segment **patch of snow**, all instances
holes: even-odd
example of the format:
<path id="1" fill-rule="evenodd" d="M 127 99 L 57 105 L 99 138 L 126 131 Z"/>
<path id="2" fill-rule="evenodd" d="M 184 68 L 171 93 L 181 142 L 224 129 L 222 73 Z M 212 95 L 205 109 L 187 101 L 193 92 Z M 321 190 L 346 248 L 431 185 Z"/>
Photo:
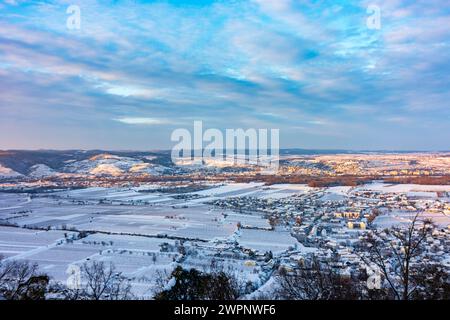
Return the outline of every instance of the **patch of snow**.
<path id="1" fill-rule="evenodd" d="M 23 175 L 11 169 L 0 164 L 0 178 L 14 178 L 23 176 Z"/>
<path id="2" fill-rule="evenodd" d="M 111 164 L 101 164 L 94 168 L 95 169 L 90 170 L 90 173 L 96 175 L 102 175 L 104 174 L 114 176 L 118 176 L 122 174 L 123 172 L 122 170 L 115 166 Z"/>
<path id="3" fill-rule="evenodd" d="M 31 177 L 38 178 L 52 176 L 56 174 L 57 174 L 57 172 L 51 168 L 44 164 L 36 164 L 30 168 L 31 170 L 30 174 L 28 175 Z"/>

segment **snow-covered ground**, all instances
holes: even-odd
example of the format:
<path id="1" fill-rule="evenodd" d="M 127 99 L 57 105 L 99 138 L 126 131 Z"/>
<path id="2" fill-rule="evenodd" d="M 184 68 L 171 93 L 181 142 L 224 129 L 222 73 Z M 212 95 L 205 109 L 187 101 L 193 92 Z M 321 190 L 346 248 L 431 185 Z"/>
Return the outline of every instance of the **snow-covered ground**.
<path id="1" fill-rule="evenodd" d="M 58 174 L 59 173 L 46 165 L 42 164 L 38 164 L 31 167 L 30 170 L 29 176 L 35 178 L 40 178 L 53 176 Z"/>
<path id="2" fill-rule="evenodd" d="M 416 214 L 416 212 L 396 210 L 397 211 L 389 212 L 377 217 L 374 221 L 374 225 L 379 228 L 389 228 L 394 226 L 409 225 L 412 221 Z M 442 228 L 447 228 L 450 224 L 450 217 L 442 212 L 424 212 L 419 215 L 419 219 L 431 219 L 436 226 Z"/>
<path id="3" fill-rule="evenodd" d="M 406 184 L 389 184 L 378 182 L 376 183 L 366 184 L 360 187 L 356 188 L 356 190 L 367 190 L 374 191 L 398 193 L 415 192 L 434 192 L 443 191 L 450 192 L 450 185 L 428 185 Z"/>
<path id="4" fill-rule="evenodd" d="M 0 178 L 15 178 L 20 177 L 23 175 L 11 169 L 0 164 Z"/>
<path id="5" fill-rule="evenodd" d="M 421 199 L 436 199 L 438 191 L 450 191 L 450 186 L 396 185 L 376 183 L 356 187 L 311 188 L 305 185 L 284 184 L 267 186 L 260 183 L 228 183 L 220 185 L 211 185 L 205 190 L 179 194 L 156 192 L 160 186 L 152 185 L 123 188 L 90 188 L 30 195 L 26 194 L 0 193 L 0 221 L 11 226 L 0 226 L 0 254 L 9 259 L 25 259 L 37 262 L 42 269 L 58 281 L 65 281 L 68 275 L 66 271 L 71 266 L 94 260 L 111 262 L 132 281 L 134 291 L 139 297 L 152 298 L 156 286 L 155 280 L 163 274 L 169 275 L 178 262 L 186 268 L 193 267 L 207 270 L 213 261 L 226 269 L 233 269 L 239 278 L 249 280 L 257 286 L 262 285 L 254 295 L 266 293 L 272 280 L 267 281 L 259 260 L 250 258 L 248 251 L 261 256 L 270 250 L 276 258 L 294 252 L 300 255 L 313 252 L 316 248 L 305 246 L 292 236 L 290 228 L 285 226 L 271 227 L 268 217 L 259 211 L 246 210 L 241 212 L 213 207 L 209 202 L 219 199 L 246 197 L 278 200 L 282 201 L 292 196 L 305 196 L 316 193 L 318 201 L 338 201 L 351 198 L 355 192 L 372 191 L 393 194 L 404 194 Z M 375 226 L 386 227 L 409 222 L 414 212 L 406 210 L 390 210 L 375 218 Z M 450 223 L 450 217 L 446 212 L 424 212 L 424 216 L 432 218 L 441 228 L 447 228 Z M 53 173 L 50 169 L 38 165 L 35 169 L 36 175 Z M 181 239 L 188 253 L 180 263 L 181 256 L 179 248 Z M 89 231 L 89 235 L 80 239 L 76 238 L 80 231 Z M 100 157 L 99 161 L 121 161 L 117 159 L 104 159 Z"/>
<path id="6" fill-rule="evenodd" d="M 176 239 L 187 239 L 186 245 L 198 248 L 198 256 L 191 256 L 182 264 L 186 267 L 200 267 L 206 269 L 217 251 L 227 247 L 224 243 L 233 239 L 241 247 L 262 253 L 272 251 L 277 254 L 300 245 L 287 231 L 273 231 L 268 221 L 260 213 L 244 214 L 227 210 L 214 209 L 204 203 L 213 199 L 249 195 L 265 197 L 270 194 L 287 196 L 308 190 L 306 186 L 280 185 L 268 188 L 259 183 L 214 186 L 210 189 L 195 192 L 200 198 L 191 200 L 175 199 L 169 194 L 154 192 L 146 193 L 153 187 L 125 188 L 90 188 L 59 192 L 31 198 L 21 194 L 0 194 L 0 219 L 6 219 L 15 227 L 0 227 L 0 254 L 8 258 L 25 259 L 38 263 L 41 269 L 57 280 L 64 282 L 68 275 L 66 272 L 70 266 L 92 260 L 110 261 L 133 282 L 134 292 L 140 296 L 150 298 L 155 287 L 155 279 L 162 274 L 168 275 L 174 267 L 179 256 L 179 252 L 161 252 L 161 243 L 175 244 Z M 222 266 L 235 271 L 240 278 L 260 283 L 259 267 L 239 256 L 235 259 L 223 258 L 218 260 Z M 80 231 L 94 232 L 83 239 L 71 240 Z M 46 167 L 39 166 L 34 169 L 41 174 L 49 173 Z M 26 229 L 20 227 L 50 229 L 46 231 Z M 237 225 L 255 229 L 243 229 L 237 232 Z M 199 242 L 203 247 L 193 246 Z"/>

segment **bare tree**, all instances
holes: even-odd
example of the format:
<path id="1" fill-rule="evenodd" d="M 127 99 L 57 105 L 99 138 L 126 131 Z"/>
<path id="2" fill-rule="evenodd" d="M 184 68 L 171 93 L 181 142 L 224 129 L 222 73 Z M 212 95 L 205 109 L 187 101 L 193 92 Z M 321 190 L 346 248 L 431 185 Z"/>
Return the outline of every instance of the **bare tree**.
<path id="1" fill-rule="evenodd" d="M 111 263 L 107 265 L 101 261 L 94 261 L 90 263 L 86 263 L 81 266 L 81 282 L 79 288 L 68 288 L 66 287 L 61 290 L 64 297 L 71 300 L 121 300 L 132 299 L 131 286 L 127 278 L 123 276 L 120 272 L 117 272 L 115 266 Z"/>
<path id="2" fill-rule="evenodd" d="M 360 299 L 362 294 L 361 285 L 360 281 L 350 276 L 344 276 L 334 270 L 328 265 L 321 264 L 315 257 L 310 262 L 310 266 L 290 271 L 282 268 L 275 277 L 277 285 L 276 292 L 277 297 L 281 299 L 298 300 L 351 300 Z"/>
<path id="3" fill-rule="evenodd" d="M 434 227 L 431 221 L 427 219 L 419 220 L 420 211 L 413 218 L 410 224 L 405 227 L 393 227 L 389 229 L 379 230 L 375 229 L 368 233 L 361 243 L 361 252 L 360 256 L 367 266 L 371 267 L 375 265 L 387 284 L 395 299 L 404 300 L 408 300 L 419 287 L 417 281 L 420 276 L 420 271 L 417 267 L 424 255 L 426 251 L 425 245 L 427 237 L 431 235 Z"/>
<path id="4" fill-rule="evenodd" d="M 44 300 L 47 292 L 47 287 L 49 282 L 49 278 L 46 274 L 39 273 L 37 264 L 26 261 L 5 261 L 0 256 L 0 296 L 9 300 Z"/>

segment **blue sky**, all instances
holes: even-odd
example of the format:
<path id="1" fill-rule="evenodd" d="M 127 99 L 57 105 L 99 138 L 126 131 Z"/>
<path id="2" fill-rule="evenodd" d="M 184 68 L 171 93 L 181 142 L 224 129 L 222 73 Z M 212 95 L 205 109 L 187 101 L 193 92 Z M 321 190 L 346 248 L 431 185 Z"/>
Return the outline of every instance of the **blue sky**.
<path id="1" fill-rule="evenodd" d="M 176 128 L 192 128 L 194 120 L 202 120 L 205 128 L 280 128 L 280 147 L 365 149 L 450 150 L 450 7 L 447 0 L 402 1 L 398 0 L 347 1 L 254 0 L 243 1 L 183 0 L 153 1 L 33 1 L 7 0 L 0 3 L 0 149 L 38 148 L 171 149 L 170 133 Z M 72 31 L 66 27 L 67 9 L 72 4 L 78 5 L 81 13 L 81 29 Z M 369 29 L 366 24 L 368 7 L 373 3 L 381 9 L 381 29 Z"/>

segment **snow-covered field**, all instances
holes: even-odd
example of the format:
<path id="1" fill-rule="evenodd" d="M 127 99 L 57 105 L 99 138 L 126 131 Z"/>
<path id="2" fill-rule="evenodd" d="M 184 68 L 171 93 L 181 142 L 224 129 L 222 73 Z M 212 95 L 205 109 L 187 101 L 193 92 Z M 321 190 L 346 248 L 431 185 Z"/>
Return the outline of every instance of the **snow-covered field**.
<path id="1" fill-rule="evenodd" d="M 173 246 L 177 239 L 185 239 L 185 245 L 195 249 L 198 254 L 189 256 L 182 264 L 186 267 L 197 267 L 207 269 L 213 259 L 223 268 L 234 270 L 238 277 L 260 283 L 259 267 L 240 256 L 233 258 L 216 258 L 215 254 L 227 247 L 226 243 L 232 239 L 245 249 L 250 249 L 262 253 L 272 250 L 275 255 L 299 244 L 287 231 L 271 231 L 269 221 L 258 213 L 244 214 L 227 210 L 215 209 L 205 203 L 214 199 L 245 196 L 278 198 L 308 191 L 307 186 L 281 185 L 267 187 L 259 183 L 243 184 L 231 183 L 226 185 L 218 185 L 206 190 L 190 193 L 197 195 L 190 200 L 174 199 L 173 194 L 149 192 L 154 186 L 134 188 L 90 188 L 44 194 L 31 197 L 26 194 L 0 194 L 0 219 L 12 225 L 0 227 L 0 254 L 9 259 L 26 259 L 38 263 L 41 269 L 58 281 L 65 281 L 68 276 L 67 271 L 70 266 L 93 260 L 113 262 L 119 270 L 132 280 L 134 291 L 138 296 L 151 298 L 156 280 L 162 274 L 169 275 L 180 255 L 174 248 L 162 253 L 161 244 L 167 243 Z M 92 233 L 81 239 L 75 238 L 80 230 Z M 245 228 L 257 228 L 237 230 L 238 223 Z M 36 168 L 41 174 L 44 168 Z"/>
<path id="2" fill-rule="evenodd" d="M 351 197 L 353 192 L 364 191 L 373 191 L 385 193 L 403 193 L 420 198 L 436 198 L 436 191 L 450 192 L 450 186 L 391 185 L 379 183 L 369 184 L 357 187 L 336 187 L 315 189 L 304 185 L 293 185 L 285 184 L 266 186 L 261 183 L 228 183 L 223 185 L 211 185 L 209 189 L 189 193 L 177 194 L 155 192 L 158 186 L 150 185 L 133 188 L 91 188 L 30 195 L 26 194 L 0 193 L 0 220 L 4 226 L 0 226 L 0 254 L 8 259 L 26 259 L 38 263 L 41 269 L 59 281 L 65 281 L 68 275 L 66 271 L 71 266 L 94 260 L 111 262 L 132 281 L 134 292 L 140 297 L 151 298 L 156 285 L 155 281 L 163 274 L 168 275 L 179 262 L 185 267 L 208 269 L 213 261 L 222 268 L 234 270 L 239 278 L 250 280 L 257 285 L 265 285 L 260 264 L 242 253 L 249 251 L 261 255 L 269 251 L 275 256 L 281 256 L 289 250 L 306 253 L 315 250 L 304 246 L 293 237 L 287 227 L 272 228 L 266 216 L 258 212 L 237 212 L 230 209 L 213 208 L 208 202 L 219 199 L 242 197 L 266 199 L 281 199 L 316 192 L 320 201 L 338 201 Z M 385 227 L 410 221 L 412 212 L 398 210 L 384 213 L 376 218 L 375 225 Z M 426 212 L 439 226 L 446 228 L 450 223 L 450 216 L 442 212 Z M 181 241 L 189 254 L 180 262 L 180 251 Z M 36 173 L 44 174 L 46 169 L 38 166 Z M 80 231 L 89 231 L 82 238 L 78 237 Z"/>
<path id="3" fill-rule="evenodd" d="M 379 182 L 381 183 L 376 183 L 366 184 L 363 186 L 356 188 L 358 190 L 365 190 L 385 192 L 399 193 L 410 192 L 432 192 L 434 193 L 439 191 L 443 191 L 450 192 L 450 185 L 428 185 L 406 184 L 388 184 Z"/>
<path id="4" fill-rule="evenodd" d="M 374 225 L 380 228 L 388 228 L 393 226 L 406 225 L 410 224 L 415 216 L 417 212 L 403 211 L 397 210 L 399 211 L 393 211 L 377 217 L 374 222 Z M 437 212 L 425 212 L 420 214 L 419 219 L 431 219 L 436 226 L 442 228 L 447 228 L 450 224 L 450 216 L 443 213 Z"/>
<path id="5" fill-rule="evenodd" d="M 14 257 L 15 258 L 27 258 L 32 255 L 41 253 L 55 246 L 60 242 L 64 240 L 64 232 L 69 236 L 74 233 L 59 231 L 51 231 L 31 230 L 19 228 L 8 227 L 0 226 L 0 253 L 3 257 L 8 258 Z"/>
<path id="6" fill-rule="evenodd" d="M 296 239 L 291 236 L 289 232 L 283 231 L 266 231 L 250 229 L 245 229 L 240 231 L 240 234 L 237 238 L 239 242 L 243 247 L 254 250 L 262 252 L 272 251 L 274 253 L 278 253 L 286 251 L 290 247 L 294 248 L 298 243 Z"/>

